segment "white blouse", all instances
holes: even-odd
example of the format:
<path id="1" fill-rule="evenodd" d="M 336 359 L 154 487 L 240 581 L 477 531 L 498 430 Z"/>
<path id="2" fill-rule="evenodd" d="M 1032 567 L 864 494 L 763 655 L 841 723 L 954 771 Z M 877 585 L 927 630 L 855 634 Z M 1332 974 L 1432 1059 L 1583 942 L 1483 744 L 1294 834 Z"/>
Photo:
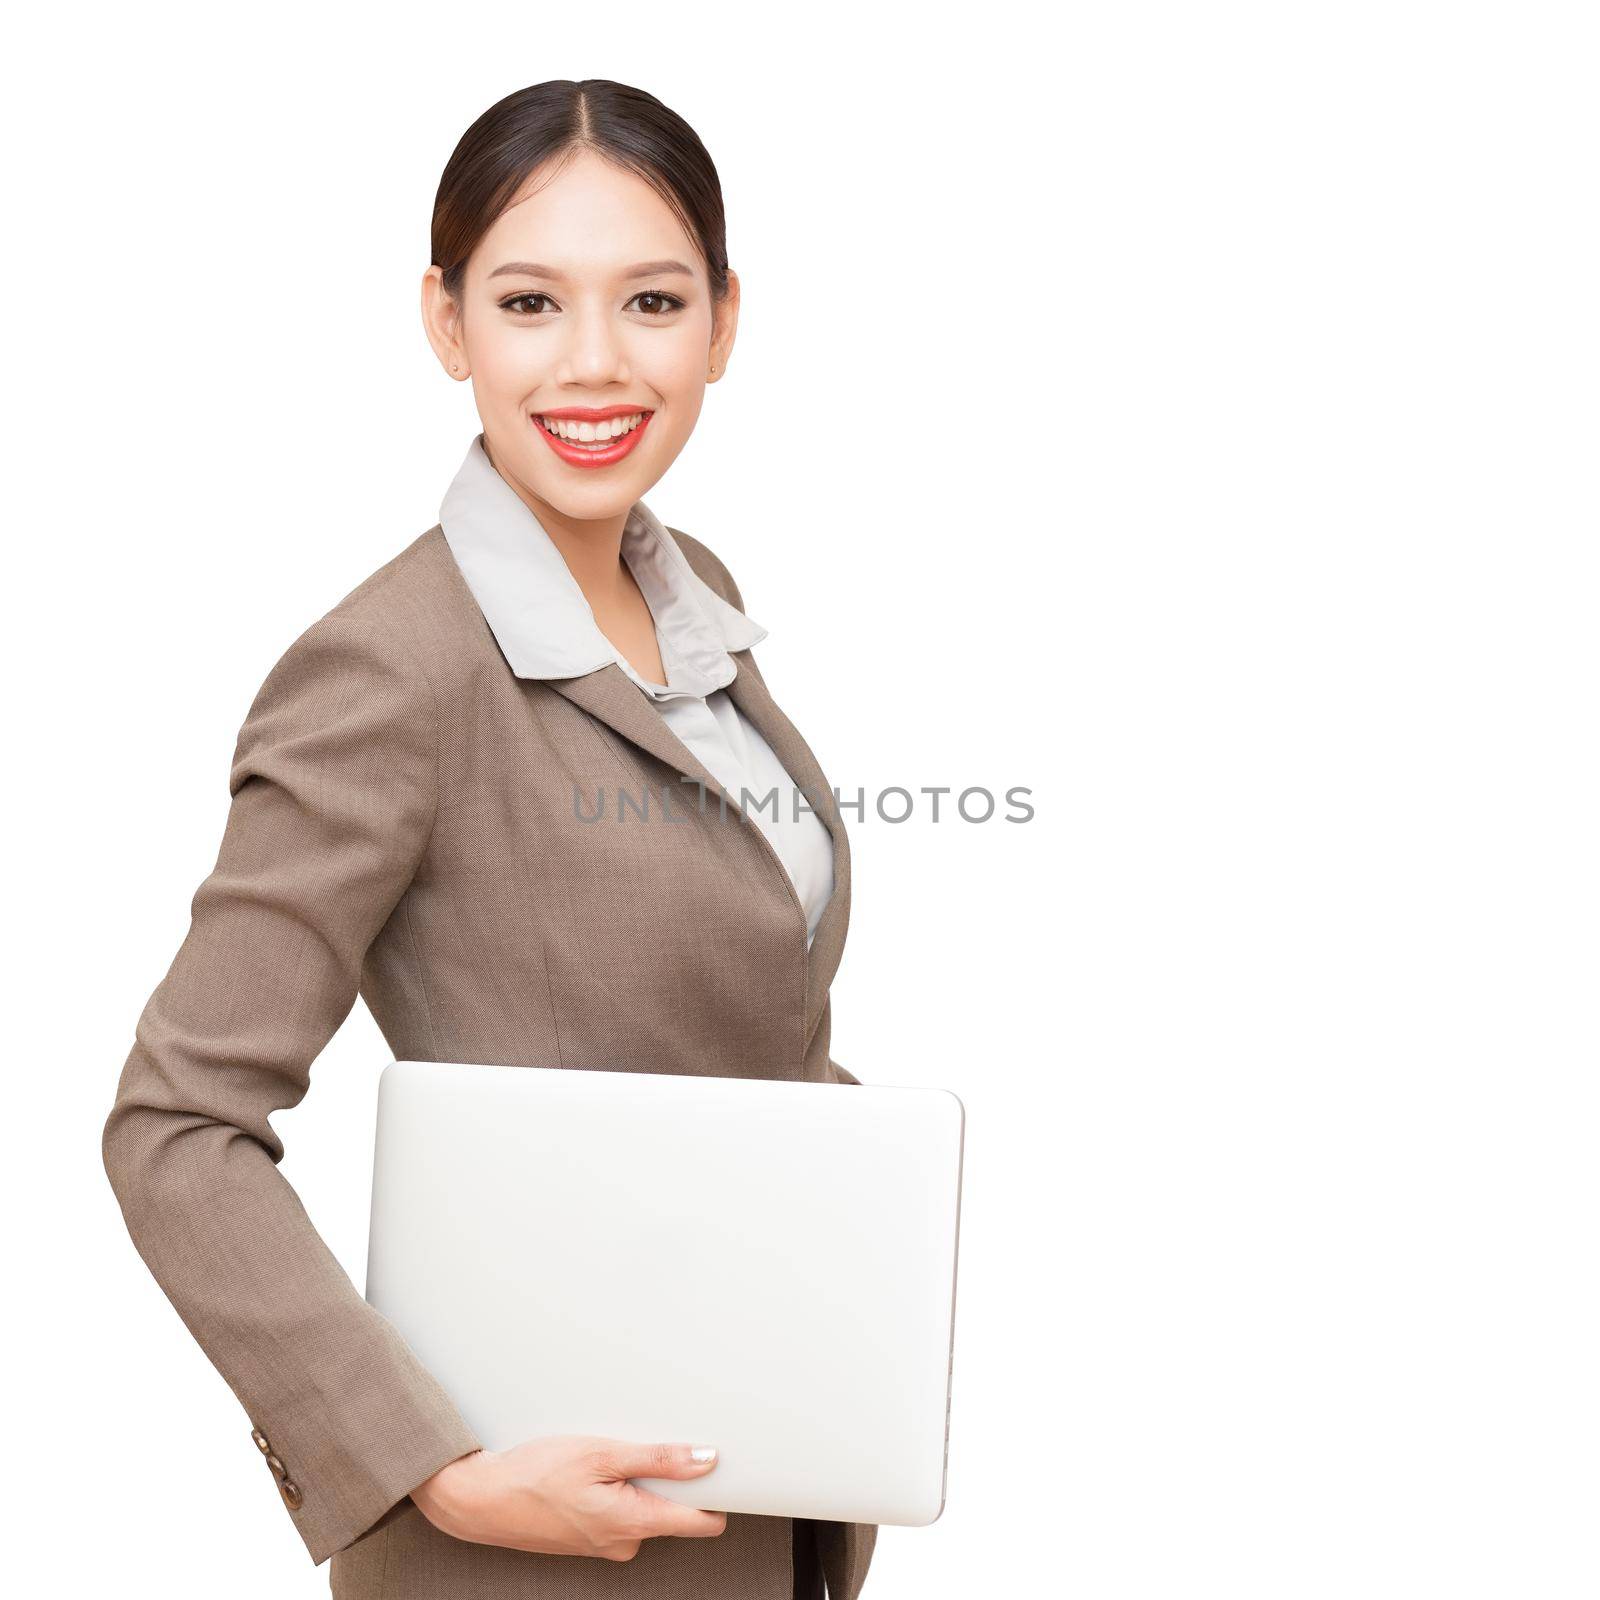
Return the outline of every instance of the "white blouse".
<path id="1" fill-rule="evenodd" d="M 669 532 L 641 500 L 631 508 L 622 533 L 621 554 L 651 609 L 667 684 L 644 680 L 600 629 L 581 588 L 538 518 L 495 470 L 477 434 L 441 505 L 440 524 L 458 566 L 515 674 L 523 679 L 578 677 L 616 662 L 653 703 L 675 736 L 696 756 L 727 793 L 730 812 L 743 796 L 746 816 L 761 827 L 789 876 L 806 914 L 808 947 L 834 887 L 832 837 L 804 799 L 794 804 L 795 784 L 767 742 L 724 691 L 739 669 L 729 654 L 765 638 L 767 630 L 726 601 L 699 578 Z"/>

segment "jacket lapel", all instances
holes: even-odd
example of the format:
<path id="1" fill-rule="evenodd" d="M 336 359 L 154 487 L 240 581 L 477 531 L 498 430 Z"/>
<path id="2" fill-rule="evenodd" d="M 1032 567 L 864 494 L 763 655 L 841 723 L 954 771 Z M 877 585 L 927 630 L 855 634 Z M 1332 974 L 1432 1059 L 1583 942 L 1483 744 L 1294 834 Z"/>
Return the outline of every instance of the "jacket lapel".
<path id="1" fill-rule="evenodd" d="M 747 650 L 731 654 L 738 671 L 726 690 L 738 709 L 763 736 L 827 829 L 833 841 L 834 891 L 820 918 L 808 955 L 805 1036 L 808 1046 L 819 1021 L 844 948 L 849 914 L 850 886 L 849 843 L 837 802 L 815 757 L 794 726 L 774 702 Z M 676 736 L 648 700 L 615 662 L 581 677 L 545 680 L 548 686 L 684 776 L 705 786 L 708 796 L 725 799 L 730 812 L 738 812 L 737 797 L 725 797 L 720 783 Z M 760 831 L 759 824 L 747 816 L 738 823 Z M 773 852 L 774 870 L 787 874 Z"/>
<path id="2" fill-rule="evenodd" d="M 548 686 L 686 777 L 705 784 L 712 795 L 721 796 L 722 790 L 714 777 L 673 732 L 619 666 L 613 663 L 576 678 L 544 680 Z M 695 802 L 692 793 L 686 791 L 673 802 L 684 807 Z"/>
<path id="3" fill-rule="evenodd" d="M 772 698 L 747 649 L 732 655 L 739 671 L 726 690 L 738 709 L 760 732 L 833 838 L 834 891 L 821 915 L 809 952 L 807 976 L 806 1037 L 808 1044 L 819 1021 L 844 948 L 850 909 L 850 850 L 848 837 L 834 794 L 812 751 Z"/>

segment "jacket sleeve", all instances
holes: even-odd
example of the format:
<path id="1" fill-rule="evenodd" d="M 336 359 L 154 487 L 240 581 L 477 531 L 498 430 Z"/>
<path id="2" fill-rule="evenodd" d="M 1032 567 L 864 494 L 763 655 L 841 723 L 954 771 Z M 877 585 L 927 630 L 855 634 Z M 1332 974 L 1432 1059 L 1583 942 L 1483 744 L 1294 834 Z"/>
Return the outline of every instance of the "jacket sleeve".
<path id="1" fill-rule="evenodd" d="M 311 1064 L 353 1007 L 365 954 L 411 880 L 431 833 L 437 793 L 437 709 L 430 684 L 374 624 L 333 611 L 298 637 L 268 674 L 239 733 L 230 775 L 231 803 L 215 867 L 192 897 L 190 929 L 140 1018 L 102 1137 L 103 1162 L 134 1244 L 176 1311 L 249 1415 L 253 1442 L 316 1565 L 399 1513 L 411 1489 L 481 1443 L 393 1326 L 358 1294 L 278 1167 L 285 1150 L 268 1117 L 305 1097 Z"/>
<path id="2" fill-rule="evenodd" d="M 844 1084 L 861 1085 L 861 1081 L 837 1063 L 830 1059 L 829 1065 L 835 1075 L 836 1080 Z"/>

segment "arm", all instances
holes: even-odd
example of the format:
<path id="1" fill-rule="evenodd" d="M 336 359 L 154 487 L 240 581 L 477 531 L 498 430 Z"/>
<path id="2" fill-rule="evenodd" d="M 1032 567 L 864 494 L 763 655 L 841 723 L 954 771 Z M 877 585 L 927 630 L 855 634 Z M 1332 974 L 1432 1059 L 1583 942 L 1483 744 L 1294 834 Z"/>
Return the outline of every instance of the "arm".
<path id="1" fill-rule="evenodd" d="M 268 1115 L 298 1104 L 308 1090 L 310 1065 L 353 1007 L 365 953 L 410 882 L 431 833 L 437 794 L 437 711 L 430 685 L 375 625 L 332 612 L 292 643 L 264 682 L 240 732 L 230 775 L 231 804 L 216 866 L 192 898 L 190 928 L 167 974 L 144 1008 L 102 1137 L 104 1164 L 134 1244 L 185 1324 L 244 1407 L 297 1529 L 317 1564 L 400 1511 L 409 1492 L 450 1461 L 481 1447 L 453 1404 L 390 1324 L 358 1294 L 277 1166 L 285 1152 Z"/>

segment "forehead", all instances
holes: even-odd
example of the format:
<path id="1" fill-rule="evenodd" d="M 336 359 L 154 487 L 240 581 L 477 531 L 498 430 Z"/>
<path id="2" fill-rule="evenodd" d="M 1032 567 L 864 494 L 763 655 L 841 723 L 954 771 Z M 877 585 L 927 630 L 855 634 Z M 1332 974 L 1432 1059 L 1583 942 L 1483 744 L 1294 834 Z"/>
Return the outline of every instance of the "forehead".
<path id="1" fill-rule="evenodd" d="M 476 268 L 487 275 L 503 262 L 515 259 L 535 259 L 574 277 L 621 272 L 645 258 L 676 256 L 698 266 L 698 248 L 666 201 L 647 181 L 586 149 L 546 163 L 529 175 L 511 204 L 485 234 L 474 254 Z"/>

